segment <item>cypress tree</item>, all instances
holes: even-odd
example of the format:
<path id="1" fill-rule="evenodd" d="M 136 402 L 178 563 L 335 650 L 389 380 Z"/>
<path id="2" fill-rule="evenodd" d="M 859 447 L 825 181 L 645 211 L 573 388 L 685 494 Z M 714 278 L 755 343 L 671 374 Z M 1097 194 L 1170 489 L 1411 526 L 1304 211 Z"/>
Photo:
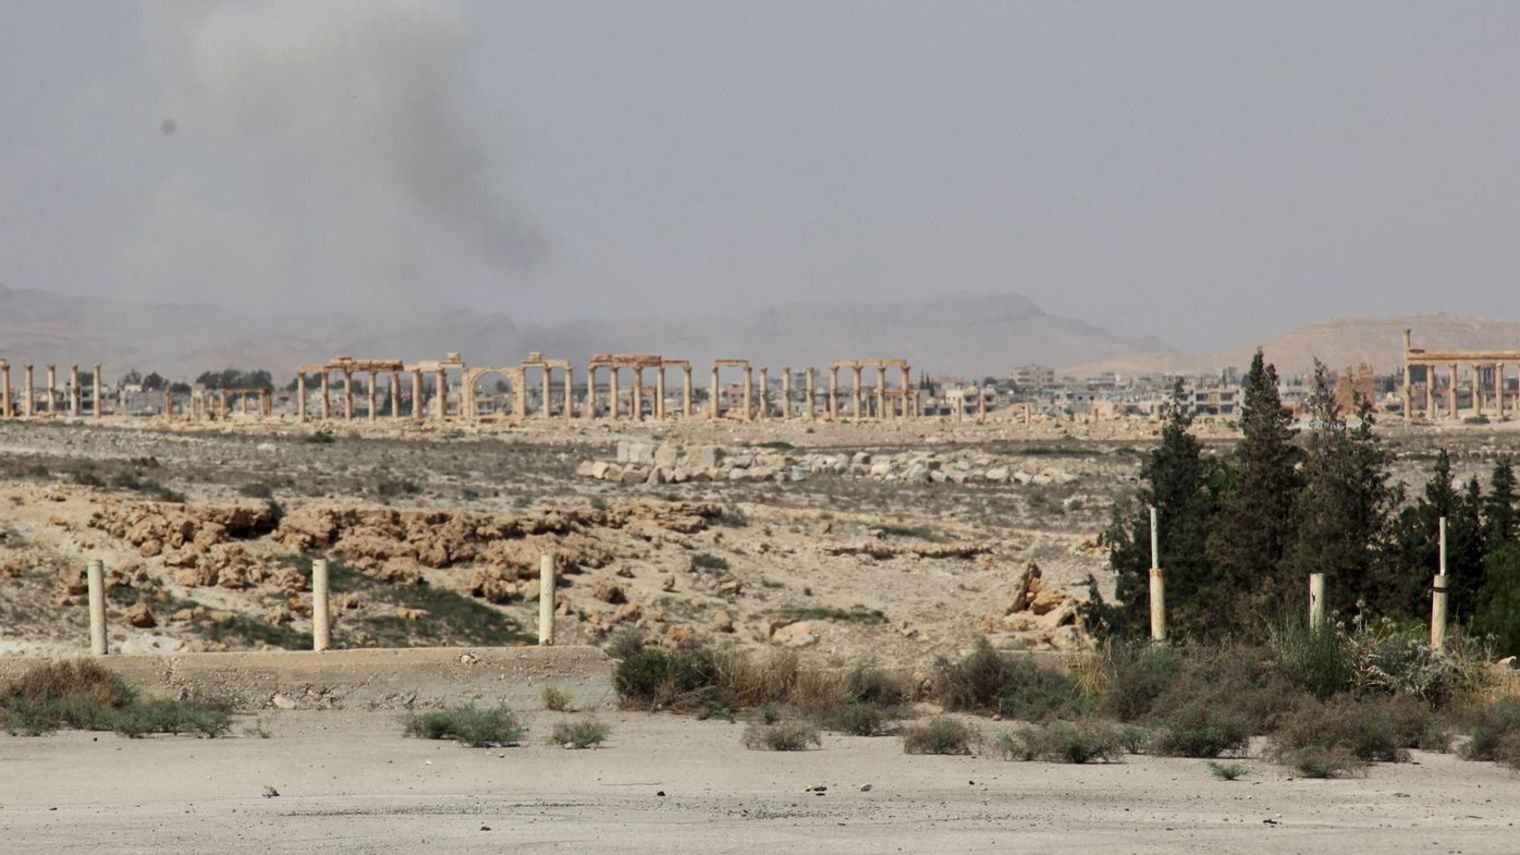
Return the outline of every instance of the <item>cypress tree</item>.
<path id="1" fill-rule="evenodd" d="M 1275 367 L 1265 363 L 1262 351 L 1257 349 L 1246 379 L 1241 419 L 1242 439 L 1231 458 L 1234 489 L 1221 496 L 1219 517 L 1208 541 L 1209 554 L 1217 569 L 1218 596 L 1221 602 L 1233 602 L 1237 625 L 1248 615 L 1274 611 L 1297 583 L 1282 577 L 1282 563 L 1294 536 L 1293 504 L 1302 484 L 1296 468 L 1303 454 L 1293 443 L 1292 413 L 1282 406 Z"/>
<path id="2" fill-rule="evenodd" d="M 1515 537 L 1516 521 L 1515 496 L 1516 484 L 1512 460 L 1506 456 L 1496 462 L 1490 478 L 1490 493 L 1484 501 L 1483 512 L 1485 551 L 1492 551 Z"/>

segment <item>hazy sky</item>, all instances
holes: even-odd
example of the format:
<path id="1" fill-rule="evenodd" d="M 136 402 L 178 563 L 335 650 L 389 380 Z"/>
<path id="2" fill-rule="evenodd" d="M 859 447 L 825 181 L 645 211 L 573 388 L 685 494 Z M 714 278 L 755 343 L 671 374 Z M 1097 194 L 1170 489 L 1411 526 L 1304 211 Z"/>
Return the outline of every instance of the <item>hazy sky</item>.
<path id="1" fill-rule="evenodd" d="M 0 283 L 63 293 L 206 301 L 273 312 L 357 308 L 406 313 L 473 305 L 529 320 L 726 311 L 810 299 L 895 299 L 955 290 L 1023 292 L 1048 310 L 1196 350 L 1238 344 L 1333 315 L 1447 311 L 1520 318 L 1520 3 L 816 2 L 450 2 L 439 0 L 232 3 L 0 0 Z"/>

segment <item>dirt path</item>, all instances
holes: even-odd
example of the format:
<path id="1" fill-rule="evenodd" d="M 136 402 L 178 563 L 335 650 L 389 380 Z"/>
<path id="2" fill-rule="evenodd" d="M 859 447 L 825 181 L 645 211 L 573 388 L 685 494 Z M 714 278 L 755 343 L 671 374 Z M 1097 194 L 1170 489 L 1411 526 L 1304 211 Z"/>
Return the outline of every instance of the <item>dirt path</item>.
<path id="1" fill-rule="evenodd" d="M 1139 757 L 1109 767 L 1014 763 L 992 758 L 903 756 L 897 739 L 825 736 L 822 750 L 791 754 L 745 751 L 739 743 L 742 724 L 603 711 L 613 733 L 606 749 L 576 752 L 542 744 L 560 713 L 534 712 L 527 746 L 479 750 L 404 738 L 393 713 L 342 710 L 279 712 L 260 720 L 269 737 L 128 739 L 71 732 L 37 740 L 0 736 L 0 835 L 7 851 L 264 853 L 269 851 L 432 852 L 511 851 L 772 853 L 789 850 L 839 852 L 1359 852 L 1514 853 L 1520 846 L 1520 777 L 1491 765 L 1418 752 L 1416 764 L 1375 766 L 1366 778 L 1331 781 L 1293 780 L 1280 768 L 1250 760 L 1251 776 L 1231 784 L 1211 778 L 1204 761 Z M 266 799 L 266 784 L 281 794 Z"/>

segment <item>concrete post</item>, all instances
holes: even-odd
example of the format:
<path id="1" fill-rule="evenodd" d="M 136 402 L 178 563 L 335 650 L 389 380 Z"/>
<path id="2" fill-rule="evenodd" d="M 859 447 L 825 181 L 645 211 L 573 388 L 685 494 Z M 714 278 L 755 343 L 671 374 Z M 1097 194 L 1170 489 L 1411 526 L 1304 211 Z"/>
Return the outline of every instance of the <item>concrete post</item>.
<path id="1" fill-rule="evenodd" d="M 1325 606 L 1324 602 L 1325 590 L 1325 578 L 1323 573 L 1311 573 L 1309 577 L 1309 623 L 1310 629 L 1317 632 L 1324 629 L 1325 623 Z"/>
<path id="2" fill-rule="evenodd" d="M 93 367 L 92 386 L 93 401 L 92 414 L 93 418 L 98 419 L 102 418 L 102 383 L 101 379 L 102 369 L 102 365 L 96 363 Z"/>
<path id="3" fill-rule="evenodd" d="M 1159 558 L 1157 518 L 1157 509 L 1152 505 L 1150 513 L 1151 565 L 1149 573 L 1150 613 L 1151 636 L 1153 641 L 1164 642 L 1167 638 L 1164 573 L 1159 564 Z"/>
<path id="4" fill-rule="evenodd" d="M 1443 649 L 1446 630 L 1447 606 L 1447 561 L 1446 518 L 1442 517 L 1439 521 L 1439 563 L 1438 574 L 1434 577 L 1432 596 L 1432 614 L 1430 632 L 1430 646 L 1437 651 Z"/>
<path id="5" fill-rule="evenodd" d="M 319 652 L 327 650 L 330 644 L 330 628 L 331 616 L 329 590 L 330 586 L 329 567 L 327 559 L 314 559 L 312 563 L 312 575 L 311 579 L 313 600 L 312 608 L 313 650 Z"/>
<path id="6" fill-rule="evenodd" d="M 89 606 L 90 634 L 91 654 L 97 656 L 107 655 L 106 606 L 106 598 L 103 562 L 99 560 L 90 560 L 87 564 L 87 582 Z"/>
<path id="7" fill-rule="evenodd" d="M 554 642 L 556 567 L 556 557 L 552 554 L 543 554 L 540 559 L 539 625 L 538 636 L 540 646 L 552 646 Z"/>

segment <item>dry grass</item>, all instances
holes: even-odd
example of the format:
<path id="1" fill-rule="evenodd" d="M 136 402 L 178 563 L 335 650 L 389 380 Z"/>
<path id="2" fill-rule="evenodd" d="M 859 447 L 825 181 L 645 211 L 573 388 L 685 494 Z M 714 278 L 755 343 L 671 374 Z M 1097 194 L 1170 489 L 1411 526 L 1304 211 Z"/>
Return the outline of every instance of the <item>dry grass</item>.
<path id="1" fill-rule="evenodd" d="M 938 717 L 921 723 L 907 726 L 902 731 L 903 749 L 906 754 L 969 755 L 976 736 L 975 730 L 965 723 L 953 718 Z"/>
<path id="2" fill-rule="evenodd" d="M 769 724 L 762 721 L 757 721 L 747 725 L 743 738 L 743 745 L 752 750 L 799 751 L 822 745 L 818 730 L 807 723 L 796 721 L 781 721 Z"/>

